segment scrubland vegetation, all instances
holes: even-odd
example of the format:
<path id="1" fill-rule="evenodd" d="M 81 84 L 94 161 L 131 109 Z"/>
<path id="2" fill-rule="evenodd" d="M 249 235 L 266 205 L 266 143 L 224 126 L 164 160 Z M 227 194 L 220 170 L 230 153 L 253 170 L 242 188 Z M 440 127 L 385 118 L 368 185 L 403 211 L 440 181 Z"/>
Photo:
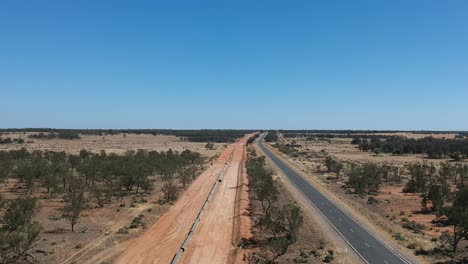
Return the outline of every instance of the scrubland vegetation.
<path id="1" fill-rule="evenodd" d="M 233 142 L 247 134 L 255 131 L 249 130 L 178 130 L 164 129 L 61 129 L 39 128 L 31 128 L 29 129 L 0 129 L 0 132 L 6 133 L 11 132 L 18 132 L 22 133 L 31 132 L 36 133 L 30 136 L 31 138 L 44 139 L 51 139 L 55 138 L 64 139 L 78 139 L 80 134 L 85 135 L 98 135 L 100 136 L 118 134 L 141 134 L 164 135 L 173 135 L 181 138 L 182 140 L 194 142 L 213 142 L 220 143 Z"/>
<path id="2" fill-rule="evenodd" d="M 123 155 L 109 154 L 104 151 L 93 153 L 83 150 L 77 155 L 68 154 L 64 152 L 40 151 L 29 152 L 24 148 L 20 150 L 0 151 L 0 180 L 16 182 L 13 192 L 9 192 L 9 197 L 3 197 L 1 213 L 2 219 L 2 225 L 0 229 L 0 263 L 15 263 L 23 261 L 33 262 L 35 257 L 28 251 L 40 235 L 41 223 L 33 221 L 38 201 L 61 197 L 65 203 L 62 209 L 63 218 L 70 223 L 70 232 L 75 232 L 75 226 L 79 225 L 81 213 L 89 207 L 103 207 L 115 202 L 125 206 L 123 199 L 128 196 L 151 192 L 153 183 L 148 176 L 157 175 L 163 179 L 164 185 L 160 203 L 172 202 L 176 199 L 180 188 L 185 188 L 196 176 L 203 162 L 203 157 L 198 153 L 187 149 L 182 152 L 169 151 L 128 151 Z"/>
<path id="3" fill-rule="evenodd" d="M 280 257 L 285 255 L 288 251 L 298 240 L 300 235 L 299 233 L 304 223 L 304 217 L 300 206 L 294 202 L 289 202 L 284 193 L 281 192 L 277 181 L 273 179 L 273 173 L 266 164 L 265 157 L 257 157 L 254 149 L 250 149 L 246 166 L 250 184 L 250 194 L 252 202 L 252 217 L 255 224 L 253 241 L 249 241 L 250 245 L 258 250 L 253 253 L 249 254 L 243 259 L 249 263 L 284 263 L 290 263 L 287 259 L 291 260 L 295 263 L 304 263 L 308 262 L 308 258 L 320 258 L 325 262 L 330 262 L 334 260 L 333 250 L 324 250 L 327 244 L 324 240 L 316 241 L 307 241 L 307 243 L 318 243 L 316 250 L 308 250 L 300 249 L 300 254 L 290 253 L 290 257 L 280 260 Z M 317 236 L 319 234 L 310 234 Z M 258 204 L 259 208 L 255 205 Z"/>
<path id="4" fill-rule="evenodd" d="M 464 159 L 468 154 L 468 140 L 462 139 L 442 139 L 430 137 L 419 139 L 410 139 L 399 137 L 393 137 L 383 140 L 377 137 L 373 137 L 369 140 L 366 138 L 355 137 L 351 142 L 353 144 L 358 145 L 360 150 L 365 151 L 373 151 L 377 154 L 382 152 L 387 153 L 391 153 L 396 155 L 407 154 L 426 154 L 429 159 L 437 159 L 444 158 L 449 156 L 457 161 Z"/>
<path id="5" fill-rule="evenodd" d="M 431 239 L 433 246 L 423 248 L 416 246 L 411 240 L 400 233 L 393 234 L 396 240 L 402 241 L 417 254 L 434 256 L 436 260 L 446 256 L 463 263 L 466 252 L 465 248 L 459 246 L 460 242 L 468 239 L 468 164 L 462 161 L 468 156 L 468 140 L 459 135 L 451 139 L 442 138 L 424 137 L 418 139 L 387 135 L 380 137 L 372 135 L 352 137 L 348 142 L 364 153 L 369 152 L 369 159 L 363 162 L 364 158 L 359 154 L 359 161 L 353 160 L 352 156 L 329 154 L 324 148 L 320 151 L 310 151 L 306 148 L 302 147 L 300 142 L 322 142 L 317 144 L 325 146 L 337 135 L 327 134 L 322 137 L 314 135 L 301 134 L 293 137 L 294 133 L 290 132 L 276 137 L 288 138 L 287 143 L 277 139 L 273 145 L 285 154 L 295 159 L 305 162 L 312 158 L 320 163 L 312 163 L 316 173 L 328 175 L 326 179 L 332 185 L 337 182 L 343 182 L 342 189 L 348 195 L 353 195 L 359 197 L 366 197 L 368 206 L 379 204 L 384 207 L 389 200 L 378 199 L 383 187 L 392 186 L 401 186 L 401 194 L 414 194 L 420 197 L 420 210 L 408 213 L 403 210 L 400 213 L 401 227 L 424 236 L 427 230 L 432 234 L 436 230 L 445 228 L 443 233 Z M 428 230 L 427 225 L 419 222 L 417 217 L 411 220 L 413 214 L 433 216 L 432 224 L 436 228 Z M 402 155 L 412 157 L 412 162 L 398 163 L 393 163 L 391 157 L 397 157 Z M 383 154 L 393 156 L 384 159 Z M 419 162 L 413 155 L 419 155 Z M 341 151 L 334 147 L 336 154 Z M 438 163 L 429 162 L 434 158 Z M 392 197 L 386 192 L 384 197 Z M 395 216 L 388 219 L 395 220 Z"/>

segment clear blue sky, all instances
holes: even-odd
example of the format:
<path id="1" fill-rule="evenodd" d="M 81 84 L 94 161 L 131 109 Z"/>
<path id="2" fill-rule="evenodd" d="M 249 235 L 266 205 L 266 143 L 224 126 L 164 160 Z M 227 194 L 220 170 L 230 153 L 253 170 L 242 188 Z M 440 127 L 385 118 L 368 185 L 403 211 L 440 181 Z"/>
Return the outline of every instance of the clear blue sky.
<path id="1" fill-rule="evenodd" d="M 113 1 L 35 1 L 5 0 L 0 2 L 0 127 L 116 128 L 240 128 L 329 129 L 357 129 L 468 130 L 468 1 L 395 0 L 343 1 Z"/>

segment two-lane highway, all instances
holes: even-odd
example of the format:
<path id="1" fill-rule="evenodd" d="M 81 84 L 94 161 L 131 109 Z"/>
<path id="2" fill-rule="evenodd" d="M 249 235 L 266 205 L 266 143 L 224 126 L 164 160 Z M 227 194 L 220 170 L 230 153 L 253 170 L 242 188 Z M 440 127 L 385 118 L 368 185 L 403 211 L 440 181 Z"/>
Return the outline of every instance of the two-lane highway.
<path id="1" fill-rule="evenodd" d="M 405 259 L 397 252 L 361 225 L 347 213 L 328 198 L 301 176 L 292 169 L 289 166 L 266 147 L 263 139 L 264 134 L 258 141 L 259 147 L 288 178 L 305 197 L 322 215 L 328 222 L 361 258 L 365 263 L 400 264 L 411 263 Z"/>

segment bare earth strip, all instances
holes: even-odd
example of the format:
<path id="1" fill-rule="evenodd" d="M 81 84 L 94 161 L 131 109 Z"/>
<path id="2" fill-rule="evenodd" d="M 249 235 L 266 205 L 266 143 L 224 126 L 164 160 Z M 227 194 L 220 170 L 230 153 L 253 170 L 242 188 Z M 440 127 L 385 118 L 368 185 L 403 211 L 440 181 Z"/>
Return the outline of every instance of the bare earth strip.
<path id="1" fill-rule="evenodd" d="M 197 216 L 204 204 L 218 176 L 233 152 L 233 159 L 227 167 L 223 182 L 219 184 L 211 202 L 187 250 L 183 255 L 182 264 L 190 259 L 190 263 L 197 263 L 192 259 L 183 257 L 187 254 L 199 259 L 200 263 L 208 263 L 212 261 L 205 261 L 206 257 L 218 259 L 220 254 L 226 256 L 232 247 L 232 233 L 233 219 L 237 182 L 237 174 L 243 155 L 245 143 L 248 137 L 229 145 L 216 162 L 196 179 L 172 207 L 142 236 L 130 242 L 128 247 L 116 261 L 116 263 L 170 263 L 186 238 Z M 208 256 L 204 251 L 196 248 L 205 246 L 213 251 L 212 245 L 220 249 Z M 219 233 L 211 233 L 215 228 Z M 223 215 L 222 220 L 216 219 Z M 224 263 L 216 261 L 215 263 Z"/>
<path id="2" fill-rule="evenodd" d="M 239 184 L 243 184 L 239 180 L 239 176 L 242 172 L 242 162 L 244 158 L 245 148 L 245 139 L 244 139 L 235 144 L 235 148 L 233 152 L 233 157 L 226 170 L 222 182 L 218 186 L 214 196 L 209 205 L 187 249 L 183 254 L 180 263 L 231 263 L 235 261 L 235 244 L 239 241 L 233 241 L 233 238 L 239 234 L 239 230 L 235 230 L 237 220 L 240 216 L 235 214 L 236 210 L 236 195 Z"/>

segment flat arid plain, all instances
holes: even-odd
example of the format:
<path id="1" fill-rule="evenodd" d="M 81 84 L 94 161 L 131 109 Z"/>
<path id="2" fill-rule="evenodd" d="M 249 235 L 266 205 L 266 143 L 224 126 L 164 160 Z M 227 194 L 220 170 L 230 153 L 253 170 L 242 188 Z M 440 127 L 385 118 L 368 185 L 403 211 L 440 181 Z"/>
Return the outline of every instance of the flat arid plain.
<path id="1" fill-rule="evenodd" d="M 322 131 L 218 131 L 164 132 L 159 134 L 154 131 L 88 131 L 68 130 L 35 131 L 7 130 L 1 133 L 0 158 L 2 208 L 0 214 L 5 230 L 1 238 L 8 242 L 2 249 L 2 260 L 7 263 L 318 263 L 450 263 L 464 260 L 468 251 L 463 222 L 454 221 L 452 213 L 463 208 L 461 194 L 467 180 L 468 164 L 465 160 L 468 143 L 465 134 L 456 132 Z"/>

